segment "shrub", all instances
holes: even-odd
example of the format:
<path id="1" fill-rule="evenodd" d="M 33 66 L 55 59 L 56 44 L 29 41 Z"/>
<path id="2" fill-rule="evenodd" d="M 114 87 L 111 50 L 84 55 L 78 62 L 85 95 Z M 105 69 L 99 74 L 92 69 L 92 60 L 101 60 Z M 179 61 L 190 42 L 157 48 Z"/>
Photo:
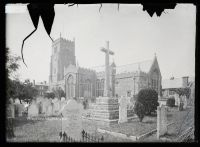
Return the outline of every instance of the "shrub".
<path id="1" fill-rule="evenodd" d="M 145 108 L 143 104 L 137 101 L 136 102 L 134 106 L 134 111 L 138 117 L 140 121 L 141 123 L 145 115 Z"/>
<path id="2" fill-rule="evenodd" d="M 145 108 L 145 114 L 149 114 L 148 115 L 152 113 L 150 112 L 155 112 L 157 109 L 158 104 L 159 106 L 158 99 L 158 95 L 156 91 L 152 89 L 143 89 L 141 90 L 140 90 L 138 94 L 137 101 L 143 104 Z"/>
<path id="3" fill-rule="evenodd" d="M 167 106 L 172 107 L 176 106 L 175 105 L 175 99 L 176 98 L 172 97 L 168 99 L 167 100 Z"/>

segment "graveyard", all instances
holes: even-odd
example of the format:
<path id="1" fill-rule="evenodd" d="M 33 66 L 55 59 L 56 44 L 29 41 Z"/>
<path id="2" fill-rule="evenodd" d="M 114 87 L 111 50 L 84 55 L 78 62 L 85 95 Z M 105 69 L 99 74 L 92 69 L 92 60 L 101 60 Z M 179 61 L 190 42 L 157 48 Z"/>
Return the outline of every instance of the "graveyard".
<path id="1" fill-rule="evenodd" d="M 66 87 L 66 97 L 56 97 L 52 98 L 42 97 L 37 97 L 33 99 L 26 109 L 23 104 L 21 104 L 19 100 L 15 99 L 15 102 L 10 104 L 14 106 L 16 116 L 14 120 L 14 131 L 15 137 L 11 139 L 8 138 L 8 141 L 13 142 L 101 142 L 163 142 L 174 142 L 183 141 L 186 139 L 194 138 L 194 105 L 188 105 L 187 100 L 179 102 L 177 106 L 170 106 L 165 104 L 159 103 L 160 92 L 152 88 L 144 88 L 139 91 L 136 99 L 131 100 L 131 96 L 116 96 L 114 92 L 115 88 L 112 79 L 110 71 L 109 56 L 115 54 L 109 50 L 109 42 L 107 42 L 107 49 L 103 48 L 102 51 L 105 52 L 105 69 L 103 91 L 103 95 L 93 98 L 93 100 L 87 98 L 87 107 L 84 103 L 86 99 L 78 97 L 76 95 L 77 90 L 73 82 L 75 82 L 72 75 L 68 76 L 69 81 Z M 91 96 L 92 94 L 91 85 L 87 84 L 85 90 L 86 96 Z M 188 101 L 192 100 L 191 96 Z M 183 99 L 181 95 L 179 99 Z M 27 113 L 22 113 L 26 110 Z"/>
<path id="2" fill-rule="evenodd" d="M 15 122 L 15 135 L 16 137 L 12 139 L 8 139 L 8 141 L 13 142 L 64 142 L 60 140 L 59 133 L 64 130 L 70 134 L 70 136 L 79 140 L 81 139 L 81 131 L 84 130 L 91 135 L 97 137 L 101 138 L 103 136 L 105 142 L 143 142 L 166 141 L 166 137 L 170 141 L 177 137 L 178 133 L 183 131 L 190 126 L 193 127 L 194 123 L 193 115 L 194 115 L 194 107 L 189 107 L 183 111 L 179 111 L 177 107 L 173 108 L 169 108 L 166 112 L 167 123 L 167 132 L 162 136 L 165 140 L 157 139 L 157 116 L 145 116 L 141 123 L 137 117 L 137 116 L 131 119 L 121 123 L 117 123 L 110 126 L 106 126 L 98 125 L 94 120 L 85 118 L 88 112 L 87 108 L 86 111 L 81 104 L 76 102 L 75 100 L 67 100 L 71 103 L 68 103 L 69 107 L 65 108 L 65 113 L 61 114 L 64 116 L 58 115 L 50 115 L 47 108 L 48 115 L 43 114 L 39 114 L 36 116 L 29 117 L 23 116 L 16 117 Z M 189 111 L 190 112 L 186 119 L 185 117 Z M 64 119 L 69 118 L 71 119 Z M 80 112 L 77 111 L 80 110 Z"/>

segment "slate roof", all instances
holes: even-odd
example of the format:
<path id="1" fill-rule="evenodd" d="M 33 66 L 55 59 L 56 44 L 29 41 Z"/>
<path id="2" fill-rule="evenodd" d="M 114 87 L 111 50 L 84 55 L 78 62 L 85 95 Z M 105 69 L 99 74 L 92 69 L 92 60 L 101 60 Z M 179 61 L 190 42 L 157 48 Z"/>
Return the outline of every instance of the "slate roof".
<path id="1" fill-rule="evenodd" d="M 144 72 L 148 73 L 149 72 L 151 67 L 153 63 L 153 60 L 148 60 L 140 62 L 124 65 L 118 66 L 116 66 L 116 74 L 127 73 L 138 71 L 139 71 L 139 69 Z M 100 72 L 105 71 L 105 66 L 99 66 L 91 68 L 93 69 L 97 72 Z"/>
<path id="2" fill-rule="evenodd" d="M 140 62 L 124 65 L 118 66 L 116 67 L 116 71 L 117 73 L 115 74 L 125 73 L 139 71 L 139 69 L 144 72 L 148 73 L 149 72 L 151 67 L 153 63 L 153 60 L 147 60 L 145 61 Z"/>

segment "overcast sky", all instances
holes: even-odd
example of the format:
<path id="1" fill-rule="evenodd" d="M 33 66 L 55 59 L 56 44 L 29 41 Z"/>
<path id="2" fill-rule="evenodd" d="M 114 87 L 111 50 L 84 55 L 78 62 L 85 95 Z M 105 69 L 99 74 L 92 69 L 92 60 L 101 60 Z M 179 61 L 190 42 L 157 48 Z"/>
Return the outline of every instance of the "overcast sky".
<path id="1" fill-rule="evenodd" d="M 57 39 L 60 35 L 65 38 L 71 40 L 75 39 L 75 50 L 76 58 L 80 66 L 85 67 L 90 67 L 102 65 L 105 63 L 105 56 L 100 50 L 101 47 L 105 46 L 105 41 L 109 40 L 110 44 L 110 48 L 115 54 L 110 59 L 111 63 L 114 60 L 117 66 L 152 59 L 154 58 L 154 54 L 156 53 L 163 80 L 172 76 L 176 77 L 189 76 L 195 76 L 195 44 L 196 22 L 196 7 L 192 4 L 178 4 L 174 10 L 168 9 L 159 17 L 155 14 L 151 18 L 147 12 L 142 10 L 143 9 L 142 5 L 131 4 L 127 5 L 120 4 L 120 8 L 118 12 L 117 8 L 117 4 L 103 4 L 100 13 L 99 10 L 100 5 L 81 5 L 70 7 L 67 5 L 55 5 L 55 16 L 51 34 L 52 38 Z M 19 71 L 20 77 L 23 80 L 28 78 L 32 81 L 34 78 L 37 82 L 49 80 L 50 58 L 52 49 L 51 47 L 52 43 L 45 30 L 42 21 L 40 17 L 38 28 L 36 32 L 31 37 L 26 40 L 24 47 L 24 58 L 28 68 L 21 62 Z M 21 47 L 23 39 L 35 29 L 25 5 L 11 5 L 7 5 L 6 24 L 6 46 L 11 49 L 11 53 L 21 56 Z"/>

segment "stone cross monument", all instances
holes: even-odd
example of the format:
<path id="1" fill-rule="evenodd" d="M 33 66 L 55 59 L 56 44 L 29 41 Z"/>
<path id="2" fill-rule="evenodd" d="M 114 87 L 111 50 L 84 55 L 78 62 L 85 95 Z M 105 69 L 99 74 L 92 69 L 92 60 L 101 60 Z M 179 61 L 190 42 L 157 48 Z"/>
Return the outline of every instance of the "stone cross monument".
<path id="1" fill-rule="evenodd" d="M 96 99 L 96 103 L 92 103 L 90 106 L 91 113 L 91 117 L 94 121 L 95 119 L 96 124 L 102 126 L 110 126 L 114 124 L 117 124 L 119 117 L 119 109 L 118 98 L 114 97 L 112 92 L 113 90 L 111 79 L 113 78 L 111 74 L 113 74 L 110 70 L 112 69 L 109 69 L 114 67 L 110 67 L 109 62 L 109 55 L 114 55 L 114 52 L 110 51 L 109 48 L 109 43 L 107 40 L 106 44 L 106 48 L 101 48 L 101 51 L 105 53 L 105 78 L 104 93 L 103 97 L 97 97 Z"/>
<path id="2" fill-rule="evenodd" d="M 101 48 L 101 51 L 105 53 L 105 78 L 104 93 L 104 97 L 110 97 L 112 93 L 111 89 L 110 80 L 110 74 L 109 59 L 109 55 L 114 55 L 114 52 L 110 50 L 109 49 L 109 41 L 106 41 L 106 48 Z"/>

